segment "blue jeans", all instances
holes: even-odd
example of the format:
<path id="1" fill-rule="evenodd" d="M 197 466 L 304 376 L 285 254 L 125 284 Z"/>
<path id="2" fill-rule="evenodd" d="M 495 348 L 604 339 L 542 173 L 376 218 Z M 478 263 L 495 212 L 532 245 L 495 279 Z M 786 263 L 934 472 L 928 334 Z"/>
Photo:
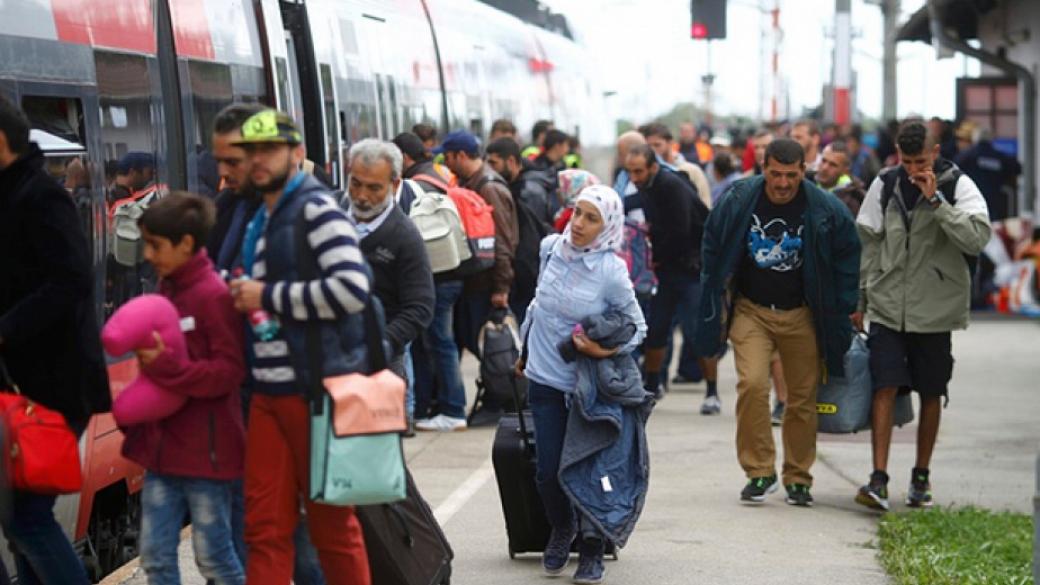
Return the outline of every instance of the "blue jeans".
<path id="1" fill-rule="evenodd" d="M 453 326 L 453 307 L 462 295 L 462 281 L 449 281 L 436 284 L 436 299 L 433 319 L 427 330 L 422 344 L 412 345 L 415 371 L 414 416 L 420 419 L 429 416 L 436 388 L 438 389 L 437 398 L 440 413 L 454 418 L 465 418 L 466 395 L 459 364 L 460 352 L 455 340 Z"/>
<path id="2" fill-rule="evenodd" d="M 18 491 L 12 493 L 12 511 L 2 528 L 15 557 L 15 567 L 20 585 L 85 585 L 90 582 L 82 562 L 52 514 L 57 497 Z"/>
<path id="3" fill-rule="evenodd" d="M 566 430 L 568 411 L 565 392 L 533 381 L 529 381 L 528 392 L 529 405 L 533 416 L 536 451 L 536 485 L 541 496 L 550 525 L 556 530 L 569 530 L 574 526 L 575 516 L 573 505 L 559 484 L 558 474 Z"/>
<path id="4" fill-rule="evenodd" d="M 192 524 L 192 537 L 196 563 L 202 576 L 218 585 L 245 585 L 244 570 L 233 545 L 231 523 L 232 481 L 225 481 L 171 476 L 147 472 L 142 492 L 141 565 L 147 575 L 150 585 L 179 585 L 178 546 L 181 527 L 186 516 L 190 516 Z"/>

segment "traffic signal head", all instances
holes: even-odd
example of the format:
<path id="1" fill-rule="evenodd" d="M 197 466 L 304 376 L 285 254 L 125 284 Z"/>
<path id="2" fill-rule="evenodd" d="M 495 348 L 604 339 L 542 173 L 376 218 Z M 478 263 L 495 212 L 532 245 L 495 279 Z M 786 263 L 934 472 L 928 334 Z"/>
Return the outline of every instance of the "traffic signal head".
<path id="1" fill-rule="evenodd" d="M 726 0 L 691 0 L 691 12 L 692 18 L 691 35 L 692 39 L 701 40 L 722 39 L 726 38 Z"/>

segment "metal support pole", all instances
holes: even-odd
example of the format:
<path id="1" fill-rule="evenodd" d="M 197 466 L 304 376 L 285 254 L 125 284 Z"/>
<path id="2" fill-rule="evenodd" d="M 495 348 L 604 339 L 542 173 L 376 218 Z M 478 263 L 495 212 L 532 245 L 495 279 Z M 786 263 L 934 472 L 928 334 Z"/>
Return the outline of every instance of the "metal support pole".
<path id="1" fill-rule="evenodd" d="M 897 46 L 896 42 L 898 22 L 901 8 L 901 0 L 882 0 L 881 8 L 883 13 L 884 31 L 883 56 L 883 103 L 882 118 L 886 121 L 898 118 L 897 101 Z"/>

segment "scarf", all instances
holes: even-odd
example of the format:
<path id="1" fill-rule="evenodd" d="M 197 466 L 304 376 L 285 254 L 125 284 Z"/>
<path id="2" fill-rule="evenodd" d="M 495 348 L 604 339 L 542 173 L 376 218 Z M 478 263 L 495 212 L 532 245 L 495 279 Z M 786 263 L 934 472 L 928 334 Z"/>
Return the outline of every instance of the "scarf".
<path id="1" fill-rule="evenodd" d="M 562 245 L 557 248 L 560 254 L 565 260 L 572 261 L 593 253 L 606 252 L 619 252 L 623 243 L 624 227 L 624 208 L 621 200 L 617 193 L 609 187 L 597 184 L 586 188 L 575 198 L 574 206 L 583 201 L 589 202 L 596 208 L 603 220 L 603 228 L 591 244 L 583 248 L 578 248 L 572 243 L 571 224 L 567 225 L 563 233 Z"/>

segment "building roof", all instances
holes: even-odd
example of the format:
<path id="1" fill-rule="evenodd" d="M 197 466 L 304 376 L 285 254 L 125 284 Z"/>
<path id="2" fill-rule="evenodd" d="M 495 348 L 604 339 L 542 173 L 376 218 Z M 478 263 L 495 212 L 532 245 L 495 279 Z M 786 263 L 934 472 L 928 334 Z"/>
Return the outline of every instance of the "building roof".
<path id="1" fill-rule="evenodd" d="M 965 40 L 977 38 L 979 17 L 997 6 L 997 0 L 936 0 L 936 4 L 943 22 L 948 27 L 952 28 L 955 35 L 961 39 Z M 928 43 L 932 42 L 929 8 L 928 3 L 916 11 L 900 28 L 897 33 L 897 41 L 920 41 Z"/>

